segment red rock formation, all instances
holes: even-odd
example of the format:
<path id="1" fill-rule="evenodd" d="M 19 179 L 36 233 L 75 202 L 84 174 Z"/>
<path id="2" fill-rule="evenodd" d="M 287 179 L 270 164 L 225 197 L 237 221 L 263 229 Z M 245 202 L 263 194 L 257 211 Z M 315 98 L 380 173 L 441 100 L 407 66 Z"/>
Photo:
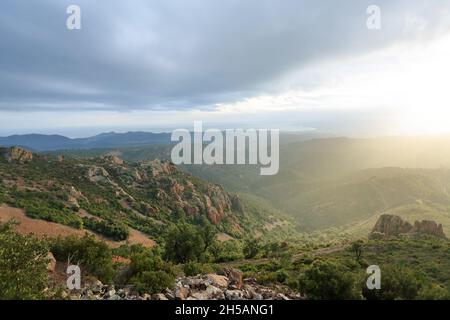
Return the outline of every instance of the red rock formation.
<path id="1" fill-rule="evenodd" d="M 443 231 L 443 227 L 442 224 L 437 224 L 436 222 L 427 220 L 423 220 L 421 221 L 416 221 L 413 228 L 412 232 L 418 234 L 427 234 L 442 238 L 446 238 L 446 236 Z"/>
<path id="2" fill-rule="evenodd" d="M 30 152 L 22 148 L 18 147 L 11 147 L 9 148 L 0 148 L 0 155 L 1 155 L 9 162 L 16 162 L 23 163 L 28 162 L 33 160 L 33 154 Z"/>
<path id="3" fill-rule="evenodd" d="M 425 220 L 421 221 L 416 221 L 413 226 L 408 222 L 397 216 L 393 215 L 389 215 L 385 214 L 385 215 L 380 216 L 370 235 L 370 238 L 375 239 L 379 239 L 393 237 L 398 236 L 402 234 L 410 236 L 423 235 L 430 235 L 442 238 L 446 238 L 444 233 L 442 224 L 437 224 L 436 222 L 432 221 Z"/>
<path id="4" fill-rule="evenodd" d="M 413 227 L 410 223 L 405 221 L 398 216 L 385 214 L 381 215 L 373 229 L 372 232 L 378 232 L 384 234 L 385 237 L 397 236 L 400 234 L 405 234 L 411 231 Z"/>

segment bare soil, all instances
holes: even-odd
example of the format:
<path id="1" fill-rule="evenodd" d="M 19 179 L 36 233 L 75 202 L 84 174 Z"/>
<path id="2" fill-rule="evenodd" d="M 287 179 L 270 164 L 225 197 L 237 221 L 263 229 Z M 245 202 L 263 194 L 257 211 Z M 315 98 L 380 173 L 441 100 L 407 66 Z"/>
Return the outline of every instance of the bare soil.
<path id="1" fill-rule="evenodd" d="M 119 242 L 107 238 L 87 230 L 82 230 L 59 224 L 42 220 L 33 219 L 26 216 L 24 210 L 10 207 L 5 205 L 0 205 L 0 223 L 4 223 L 13 220 L 19 224 L 14 225 L 14 229 L 21 234 L 31 234 L 39 238 L 46 236 L 51 238 L 61 236 L 61 237 L 76 236 L 84 236 L 86 233 L 94 236 L 98 239 L 106 242 L 111 247 L 116 248 L 123 244 L 141 244 L 145 247 L 154 247 L 157 243 L 149 238 L 143 233 L 137 230 L 130 228 L 130 235 L 128 240 Z"/>

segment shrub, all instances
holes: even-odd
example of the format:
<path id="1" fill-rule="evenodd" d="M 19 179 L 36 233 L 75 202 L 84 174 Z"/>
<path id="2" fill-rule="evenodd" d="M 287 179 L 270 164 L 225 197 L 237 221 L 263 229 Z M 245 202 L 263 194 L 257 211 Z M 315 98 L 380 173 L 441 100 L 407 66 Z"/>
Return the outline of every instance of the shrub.
<path id="1" fill-rule="evenodd" d="M 243 253 L 246 259 L 250 259 L 255 257 L 259 252 L 260 250 L 259 243 L 257 239 L 246 239 L 243 249 Z"/>
<path id="2" fill-rule="evenodd" d="M 45 242 L 33 238 L 29 236 L 20 235 L 13 231 L 10 225 L 0 225 L 0 300 L 12 299 L 17 300 L 41 299 L 46 298 L 43 292 L 47 285 L 47 280 L 48 248 Z"/>
<path id="3" fill-rule="evenodd" d="M 411 300 L 417 298 L 422 285 L 416 273 L 412 270 L 406 267 L 391 266 L 382 268 L 381 281 L 381 290 L 368 290 L 364 282 L 362 292 L 364 297 L 369 300 L 396 300 L 400 299 Z"/>
<path id="4" fill-rule="evenodd" d="M 280 270 L 276 272 L 276 278 L 277 282 L 281 283 L 285 283 L 288 279 L 289 277 L 288 273 L 284 270 Z"/>
<path id="5" fill-rule="evenodd" d="M 259 274 L 257 277 L 258 282 L 262 284 L 267 285 L 279 283 L 284 284 L 289 278 L 289 277 L 288 273 L 284 270 L 279 270 L 270 272 L 265 271 Z"/>
<path id="6" fill-rule="evenodd" d="M 359 294 L 355 291 L 355 281 L 354 276 L 347 271 L 344 267 L 337 263 L 328 261 L 315 260 L 306 270 L 299 280 L 299 285 L 302 292 L 306 294 L 309 299 L 318 300 L 340 300 L 357 299 Z"/>
<path id="7" fill-rule="evenodd" d="M 141 293 L 157 293 L 172 285 L 175 279 L 175 271 L 173 265 L 163 260 L 160 254 L 157 250 L 148 250 L 135 254 L 131 258 L 131 264 L 130 268 L 131 272 L 131 278 L 129 282 Z"/>
<path id="8" fill-rule="evenodd" d="M 200 261 L 204 256 L 204 252 L 205 244 L 203 238 L 193 225 L 181 224 L 172 228 L 168 233 L 165 248 L 165 258 L 176 263 L 185 263 L 191 261 Z"/>
<path id="9" fill-rule="evenodd" d="M 127 258 L 131 258 L 133 255 L 145 252 L 147 249 L 143 246 L 140 244 L 131 244 L 133 245 L 124 244 L 117 248 L 112 249 L 113 255 Z"/>
<path id="10" fill-rule="evenodd" d="M 238 260 L 243 258 L 242 247 L 240 242 L 236 240 L 230 240 L 220 243 L 216 243 L 209 248 L 209 252 L 211 253 L 213 257 L 215 262 L 225 262 Z"/>
<path id="11" fill-rule="evenodd" d="M 213 273 L 214 269 L 208 264 L 204 264 L 193 262 L 189 262 L 183 265 L 183 271 L 186 276 L 195 276 L 200 274 L 204 274 Z"/>
<path id="12" fill-rule="evenodd" d="M 114 271 L 112 261 L 112 253 L 110 248 L 104 242 L 96 240 L 94 236 L 85 234 L 85 236 L 80 238 L 78 237 L 72 236 L 64 238 L 56 238 L 51 241 L 51 251 L 58 261 L 66 261 L 71 264 L 75 264 L 79 265 L 83 273 L 89 274 L 97 277 L 102 281 L 106 283 L 110 283 L 114 276 Z"/>
<path id="13" fill-rule="evenodd" d="M 263 271 L 265 272 L 261 272 L 257 277 L 258 283 L 260 283 L 264 285 L 268 285 L 273 284 L 277 282 L 277 273 L 275 272 L 271 272 Z"/>
<path id="14" fill-rule="evenodd" d="M 437 284 L 433 284 L 423 287 L 418 296 L 418 299 L 423 300 L 449 300 L 450 298 L 450 292 L 448 289 L 441 286 Z"/>
<path id="15" fill-rule="evenodd" d="M 136 275 L 132 278 L 131 283 L 139 293 L 144 294 L 142 293 L 147 293 L 151 294 L 160 292 L 164 290 L 165 288 L 169 287 L 173 284 L 174 278 L 172 275 L 168 274 L 163 271 L 159 270 L 157 271 L 145 271 Z"/>
<path id="16" fill-rule="evenodd" d="M 103 235 L 107 237 L 111 238 L 116 241 L 120 241 L 128 239 L 129 235 L 129 230 L 127 226 L 123 223 L 111 220 L 98 220 L 91 218 L 84 217 L 83 220 L 85 227 L 93 231 Z"/>

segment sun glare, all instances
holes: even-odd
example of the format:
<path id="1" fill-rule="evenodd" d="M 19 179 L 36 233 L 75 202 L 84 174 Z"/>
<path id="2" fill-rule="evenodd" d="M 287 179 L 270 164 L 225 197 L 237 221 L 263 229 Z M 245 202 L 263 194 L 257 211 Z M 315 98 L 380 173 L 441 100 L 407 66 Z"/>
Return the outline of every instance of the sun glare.
<path id="1" fill-rule="evenodd" d="M 399 129 L 400 133 L 409 134 L 431 134 L 446 133 L 450 132 L 450 92 L 449 88 L 450 80 L 450 36 L 447 36 L 432 44 L 429 48 L 413 54 L 408 62 L 409 68 L 398 80 L 402 81 L 397 86 L 402 87 L 405 95 L 402 104 L 402 111 L 399 118 Z"/>

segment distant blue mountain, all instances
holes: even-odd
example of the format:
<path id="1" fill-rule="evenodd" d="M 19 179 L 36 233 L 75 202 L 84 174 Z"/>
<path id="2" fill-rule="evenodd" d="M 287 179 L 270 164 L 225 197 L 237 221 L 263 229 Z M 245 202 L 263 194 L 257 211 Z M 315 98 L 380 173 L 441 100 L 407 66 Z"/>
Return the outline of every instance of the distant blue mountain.
<path id="1" fill-rule="evenodd" d="M 72 139 L 64 136 L 58 135 L 29 134 L 21 135 L 14 135 L 6 137 L 0 137 L 0 146 L 21 146 L 34 151 L 48 151 L 68 149 L 110 148 L 121 147 L 150 145 L 155 144 L 170 144 L 170 133 L 133 132 L 121 133 L 109 132 L 111 133 L 103 133 L 92 137 Z"/>
<path id="2" fill-rule="evenodd" d="M 32 151 L 47 151 L 64 150 L 83 149 L 106 148 L 136 147 L 148 145 L 164 145 L 171 144 L 171 133 L 158 133 L 135 131 L 136 132 L 117 133 L 113 132 L 103 133 L 90 137 L 72 139 L 64 136 L 58 135 L 28 134 L 20 135 L 13 135 L 6 137 L 0 137 L 0 146 L 8 147 L 9 146 L 20 146 L 28 149 Z M 286 144 L 304 141 L 316 138 L 330 137 L 330 135 L 324 134 L 317 132 L 282 132 L 280 135 L 280 144 Z"/>

